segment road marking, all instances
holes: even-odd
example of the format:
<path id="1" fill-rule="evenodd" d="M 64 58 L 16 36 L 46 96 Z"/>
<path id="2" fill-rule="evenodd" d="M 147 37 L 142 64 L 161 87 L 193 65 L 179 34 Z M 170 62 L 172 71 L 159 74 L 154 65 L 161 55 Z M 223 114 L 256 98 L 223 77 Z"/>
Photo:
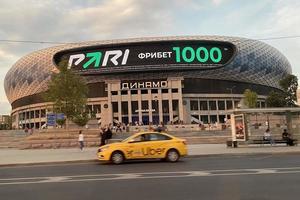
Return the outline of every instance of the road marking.
<path id="1" fill-rule="evenodd" d="M 64 176 L 42 177 L 36 177 L 16 178 L 0 179 L 0 186 L 9 185 L 32 184 L 58 183 L 76 182 L 97 181 L 127 180 L 134 179 L 152 179 L 173 178 L 196 177 L 228 176 L 260 175 L 277 174 L 285 174 L 300 173 L 300 167 L 293 167 L 291 168 L 270 168 L 248 169 L 237 169 L 215 170 L 189 171 L 183 171 L 161 172 L 157 172 L 135 173 L 113 174 L 92 174 L 84 175 Z"/>

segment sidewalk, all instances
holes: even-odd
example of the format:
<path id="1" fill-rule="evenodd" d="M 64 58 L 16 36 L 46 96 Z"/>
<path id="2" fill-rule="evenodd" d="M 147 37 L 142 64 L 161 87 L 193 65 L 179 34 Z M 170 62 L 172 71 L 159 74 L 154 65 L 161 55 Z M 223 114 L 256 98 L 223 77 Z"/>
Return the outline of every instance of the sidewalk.
<path id="1" fill-rule="evenodd" d="M 23 164 L 53 163 L 60 162 L 66 162 L 89 161 L 96 160 L 96 154 L 97 148 L 85 148 L 83 152 L 76 148 L 77 149 L 44 149 L 28 150 L 6 149 L 0 149 L 0 166 Z M 236 148 L 227 148 L 225 144 L 197 144 L 193 145 L 188 145 L 189 156 L 195 156 L 218 155 L 236 155 L 259 154 L 266 154 L 289 153 L 300 153 L 300 146 L 295 146 L 291 147 L 283 146 L 277 145 L 279 146 L 243 146 Z"/>

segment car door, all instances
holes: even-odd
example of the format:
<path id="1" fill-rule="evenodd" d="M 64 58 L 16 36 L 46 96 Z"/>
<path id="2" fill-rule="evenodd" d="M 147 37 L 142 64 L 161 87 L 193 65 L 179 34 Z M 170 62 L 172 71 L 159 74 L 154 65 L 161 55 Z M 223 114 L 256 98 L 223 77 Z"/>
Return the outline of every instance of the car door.
<path id="1" fill-rule="evenodd" d="M 129 159 L 142 159 L 147 158 L 147 155 L 145 155 L 145 148 L 143 147 L 147 146 L 148 140 L 146 134 L 141 134 L 132 139 L 133 140 L 128 141 L 126 153 L 126 158 Z"/>
<path id="2" fill-rule="evenodd" d="M 157 133 L 149 133 L 148 136 L 148 142 L 143 145 L 143 149 L 142 151 L 145 158 L 164 158 L 165 153 L 167 149 L 168 143 L 171 138 L 168 137 L 164 135 Z"/>

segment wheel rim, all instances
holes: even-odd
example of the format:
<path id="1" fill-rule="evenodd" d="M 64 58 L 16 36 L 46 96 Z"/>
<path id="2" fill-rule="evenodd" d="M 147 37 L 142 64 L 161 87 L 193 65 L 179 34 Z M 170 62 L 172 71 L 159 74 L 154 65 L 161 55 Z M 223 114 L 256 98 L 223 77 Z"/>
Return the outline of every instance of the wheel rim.
<path id="1" fill-rule="evenodd" d="M 177 152 L 173 151 L 170 151 L 168 155 L 168 157 L 169 161 L 173 162 L 177 161 L 179 156 Z"/>
<path id="2" fill-rule="evenodd" d="M 112 159 L 114 163 L 118 164 L 122 162 L 123 160 L 123 156 L 121 154 L 117 153 L 113 155 Z"/>

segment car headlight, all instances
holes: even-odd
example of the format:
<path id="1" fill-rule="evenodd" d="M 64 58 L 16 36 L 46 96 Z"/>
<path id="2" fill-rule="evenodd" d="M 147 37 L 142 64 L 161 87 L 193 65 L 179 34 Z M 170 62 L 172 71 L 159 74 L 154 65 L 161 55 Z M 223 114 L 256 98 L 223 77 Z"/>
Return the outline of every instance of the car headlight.
<path id="1" fill-rule="evenodd" d="M 105 146 L 107 147 L 100 148 L 99 147 L 98 152 L 102 152 L 108 150 L 109 148 L 109 146 Z"/>

